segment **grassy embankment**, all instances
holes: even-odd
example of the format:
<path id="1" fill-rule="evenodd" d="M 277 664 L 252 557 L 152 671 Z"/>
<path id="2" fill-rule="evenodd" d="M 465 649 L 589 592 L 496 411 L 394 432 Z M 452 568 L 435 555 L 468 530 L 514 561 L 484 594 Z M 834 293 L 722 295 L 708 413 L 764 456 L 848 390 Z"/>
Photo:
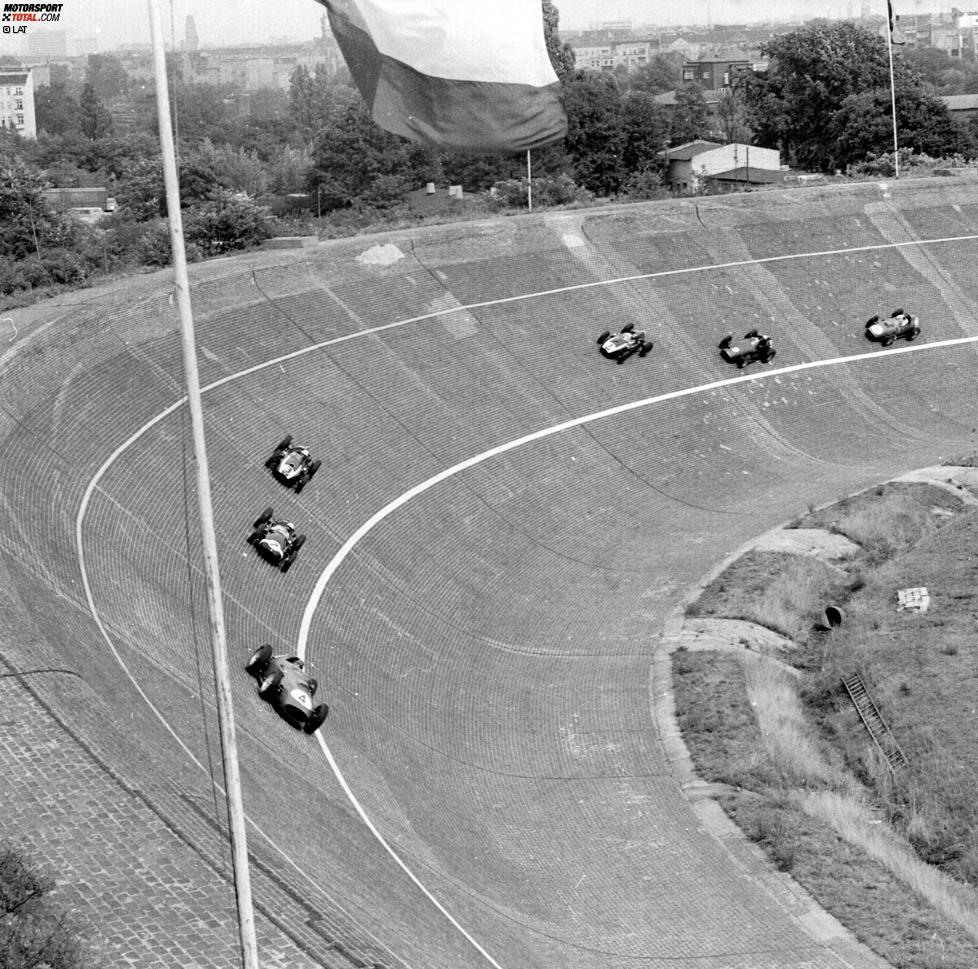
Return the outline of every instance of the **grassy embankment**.
<path id="1" fill-rule="evenodd" d="M 720 803 L 747 834 L 859 938 L 899 969 L 971 969 L 978 964 L 978 717 L 978 671 L 974 633 L 978 595 L 978 512 L 949 491 L 930 485 L 893 482 L 800 517 L 792 526 L 827 529 L 855 541 L 859 549 L 836 565 L 792 553 L 751 551 L 726 568 L 687 610 L 687 616 L 748 620 L 781 634 L 793 644 L 776 655 L 760 653 L 745 636 L 742 650 L 679 650 L 672 655 L 678 721 L 700 777 L 725 785 Z M 894 774 L 860 722 L 840 680 L 853 671 L 861 672 L 910 763 Z M 924 614 L 897 612 L 896 590 L 921 586 L 929 589 L 930 609 Z M 816 628 L 827 602 L 843 607 L 846 621 L 829 632 Z"/>

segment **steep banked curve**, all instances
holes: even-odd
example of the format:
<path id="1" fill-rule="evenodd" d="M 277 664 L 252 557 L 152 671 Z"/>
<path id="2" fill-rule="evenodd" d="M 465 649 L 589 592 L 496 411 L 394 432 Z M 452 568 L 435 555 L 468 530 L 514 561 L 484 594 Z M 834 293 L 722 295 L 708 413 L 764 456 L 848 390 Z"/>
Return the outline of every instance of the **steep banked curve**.
<path id="1" fill-rule="evenodd" d="M 978 209 L 961 188 L 941 182 L 706 202 L 569 213 L 332 244 L 298 258 L 208 268 L 194 292 L 205 380 L 210 383 L 317 343 L 326 345 L 214 387 L 206 401 L 231 642 L 242 655 L 262 639 L 290 649 L 318 577 L 365 520 L 414 487 L 494 447 L 499 452 L 419 493 L 352 546 L 309 619 L 309 655 L 334 710 L 323 734 L 366 816 L 434 897 L 502 966 L 829 966 L 843 963 L 742 874 L 717 842 L 700 830 L 661 754 L 651 707 L 651 655 L 664 618 L 694 580 L 741 541 L 816 501 L 973 444 L 973 349 L 960 343 L 889 354 L 869 353 L 860 326 L 869 314 L 903 303 L 923 318 L 927 342 L 976 336 L 974 264 Z M 11 389 L 5 404 L 20 420 L 4 451 L 35 434 L 65 459 L 49 494 L 24 486 L 37 472 L 33 453 L 5 474 L 6 517 L 16 520 L 47 569 L 19 578 L 25 598 L 50 600 L 41 629 L 53 645 L 72 627 L 72 654 L 111 705 L 136 705 L 95 630 L 78 630 L 76 576 L 65 554 L 66 515 L 113 451 L 179 397 L 179 369 L 165 298 L 161 293 L 113 306 L 97 300 L 70 338 L 49 334 L 39 360 L 14 359 L 21 387 L 36 388 L 30 407 Z M 187 746 L 205 760 L 211 738 L 200 721 L 197 631 L 185 612 L 189 593 L 200 616 L 199 576 L 187 568 L 181 414 L 178 408 L 131 443 L 92 489 L 82 531 L 92 598 L 133 676 Z M 441 915 L 373 841 L 307 738 L 291 734 L 260 705 L 243 673 L 235 684 L 247 802 L 253 819 L 307 873 L 300 890 L 323 919 L 385 965 L 487 965 L 487 957 Z M 297 568 L 281 577 L 241 552 L 248 521 L 266 503 L 288 513 L 310 537 Z M 775 335 L 784 372 L 727 386 L 714 348 L 720 335 L 756 325 Z M 323 471 L 300 498 L 278 490 L 260 469 L 265 452 L 286 428 L 323 454 Z M 650 328 L 657 350 L 620 368 L 597 357 L 593 339 L 628 320 Z M 527 435 L 651 397 L 662 401 L 502 450 Z M 147 726 L 141 742 L 188 786 L 183 753 Z M 879 232 L 881 205 L 920 238 L 950 240 L 923 246 Z M 427 316 L 418 323 L 331 343 L 379 325 Z M 53 359 L 71 373 L 43 387 Z M 259 860 L 274 870 L 282 858 L 259 844 Z M 833 356 L 851 357 L 844 365 L 794 367 Z"/>

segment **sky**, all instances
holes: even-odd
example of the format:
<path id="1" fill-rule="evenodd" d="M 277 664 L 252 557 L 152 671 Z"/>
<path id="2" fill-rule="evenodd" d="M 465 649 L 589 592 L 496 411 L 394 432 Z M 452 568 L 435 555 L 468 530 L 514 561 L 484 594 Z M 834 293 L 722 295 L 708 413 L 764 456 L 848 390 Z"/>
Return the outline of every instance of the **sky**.
<path id="1" fill-rule="evenodd" d="M 555 0 L 564 29 L 584 28 L 596 22 L 626 20 L 635 24 L 654 23 L 665 26 L 757 22 L 773 16 L 781 20 L 822 16 L 844 17 L 849 9 L 858 12 L 863 1 L 878 9 L 879 16 L 885 15 L 886 0 L 776 0 L 632 0 Z M 183 40 L 187 14 L 193 14 L 201 46 L 272 43 L 283 39 L 310 40 L 319 34 L 320 19 L 326 10 L 315 0 L 158 0 L 167 36 L 173 23 L 178 42 Z M 60 0 L 63 4 L 58 29 L 66 30 L 73 39 L 98 37 L 99 49 L 105 52 L 125 43 L 149 43 L 149 0 Z M 943 0 L 893 0 L 897 13 L 940 9 Z M 0 52 L 17 53 L 23 38 L 0 35 Z M 40 24 L 28 29 L 40 31 L 48 27 Z M 472 0 L 476 8 L 489 0 Z"/>

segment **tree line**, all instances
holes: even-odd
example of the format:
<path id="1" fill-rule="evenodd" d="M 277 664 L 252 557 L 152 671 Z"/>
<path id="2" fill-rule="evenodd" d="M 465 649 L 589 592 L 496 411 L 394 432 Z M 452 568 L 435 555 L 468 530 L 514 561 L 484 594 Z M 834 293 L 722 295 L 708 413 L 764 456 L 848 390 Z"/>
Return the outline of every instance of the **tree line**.
<path id="1" fill-rule="evenodd" d="M 664 177 L 665 149 L 699 138 L 779 149 L 783 162 L 807 171 L 861 173 L 893 163 L 887 42 L 855 23 L 816 21 L 764 44 L 766 70 L 741 74 L 710 111 L 702 89 L 681 82 L 681 61 L 661 54 L 636 71 L 589 72 L 576 68 L 572 49 L 560 40 L 556 7 L 542 0 L 548 50 L 561 85 L 570 126 L 563 141 L 533 153 L 533 200 L 539 206 L 606 200 L 634 201 L 669 197 Z M 246 113 L 239 113 L 239 92 L 185 78 L 183 58 L 168 55 L 173 123 L 177 135 L 188 257 L 195 259 L 253 246 L 271 234 L 317 231 L 326 236 L 419 219 L 406 200 L 410 192 L 429 182 L 462 185 L 474 200 L 457 217 L 525 206 L 527 191 L 525 157 L 472 156 L 445 152 L 388 134 L 374 124 L 347 74 L 296 68 L 287 91 L 252 91 Z M 167 264 L 169 244 L 152 84 L 130 77 L 117 56 L 91 55 L 80 81 L 52 66 L 51 83 L 36 89 L 37 141 L 0 132 L 0 214 L 6 227 L 0 245 L 0 294 L 11 303 L 47 286 L 72 286 L 99 275 Z M 978 70 L 929 51 L 898 51 L 893 61 L 900 148 L 919 157 L 974 159 L 978 153 L 978 126 L 954 123 L 936 91 L 978 86 Z M 116 212 L 95 226 L 82 225 L 54 211 L 41 195 L 46 186 L 81 187 L 106 186 L 119 205 Z"/>

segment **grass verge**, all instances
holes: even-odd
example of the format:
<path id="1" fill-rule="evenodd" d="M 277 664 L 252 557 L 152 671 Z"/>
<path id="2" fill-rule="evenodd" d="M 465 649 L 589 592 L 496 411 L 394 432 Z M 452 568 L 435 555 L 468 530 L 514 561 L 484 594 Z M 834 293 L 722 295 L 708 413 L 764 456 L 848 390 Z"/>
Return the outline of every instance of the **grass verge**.
<path id="1" fill-rule="evenodd" d="M 698 773 L 707 780 L 729 785 L 719 802 L 743 830 L 861 940 L 899 969 L 973 968 L 978 962 L 978 798 L 978 736 L 971 726 L 978 703 L 978 669 L 968 649 L 978 614 L 973 550 L 978 539 L 978 516 L 951 493 L 929 485 L 894 482 L 806 515 L 795 526 L 828 528 L 857 542 L 859 549 L 837 569 L 810 557 L 774 552 L 748 552 L 709 584 L 687 615 L 748 620 L 790 637 L 796 645 L 784 664 L 748 651 L 677 651 L 672 656 L 677 718 Z M 862 671 L 912 765 L 893 775 L 863 728 L 840 683 L 843 673 Z M 933 606 L 925 616 L 896 612 L 896 589 L 927 585 Z M 831 632 L 818 632 L 814 622 L 828 599 L 845 607 L 846 623 Z"/>

